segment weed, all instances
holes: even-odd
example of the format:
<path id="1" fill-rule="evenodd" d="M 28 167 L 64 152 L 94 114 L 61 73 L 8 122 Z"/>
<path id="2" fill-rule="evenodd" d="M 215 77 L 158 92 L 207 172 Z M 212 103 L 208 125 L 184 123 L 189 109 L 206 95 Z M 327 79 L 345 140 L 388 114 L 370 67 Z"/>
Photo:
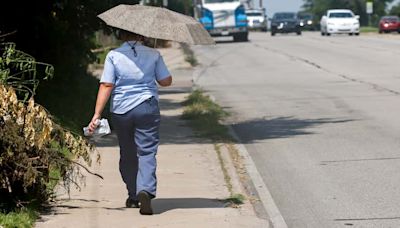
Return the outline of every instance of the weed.
<path id="1" fill-rule="evenodd" d="M 186 61 L 191 64 L 192 67 L 197 66 L 198 64 L 197 58 L 196 58 L 194 53 L 192 49 L 191 49 L 189 45 L 185 44 L 181 44 L 182 49 L 185 56 L 185 61 Z"/>
<path id="2" fill-rule="evenodd" d="M 230 197 L 223 200 L 221 201 L 225 203 L 227 207 L 232 207 L 236 208 L 240 206 L 238 205 L 244 204 L 244 202 L 246 198 L 244 195 L 240 194 L 232 194 Z"/>
<path id="3" fill-rule="evenodd" d="M 205 95 L 202 90 L 196 90 L 191 93 L 187 99 L 183 104 L 185 107 L 182 117 L 184 119 L 189 120 L 189 124 L 198 132 L 200 136 L 210 138 L 216 140 L 223 140 L 225 141 L 231 139 L 231 138 L 226 127 L 219 122 L 229 115 L 220 106 L 216 104 L 211 100 L 209 96 Z"/>

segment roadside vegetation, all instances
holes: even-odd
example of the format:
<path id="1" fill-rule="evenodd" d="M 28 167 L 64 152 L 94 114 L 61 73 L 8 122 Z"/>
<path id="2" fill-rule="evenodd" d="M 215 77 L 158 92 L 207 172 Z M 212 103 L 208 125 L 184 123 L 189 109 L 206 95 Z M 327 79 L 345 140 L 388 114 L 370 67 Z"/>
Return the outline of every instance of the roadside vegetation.
<path id="1" fill-rule="evenodd" d="M 226 141 L 231 139 L 227 127 L 220 123 L 224 118 L 228 116 L 228 113 L 223 110 L 220 106 L 212 101 L 209 96 L 205 95 L 202 90 L 194 90 L 188 97 L 184 103 L 185 109 L 182 116 L 183 119 L 189 120 L 190 126 L 194 128 L 196 132 L 198 132 L 199 136 L 204 137 L 210 138 L 214 140 L 224 140 Z"/>
<path id="2" fill-rule="evenodd" d="M 221 154 L 220 141 L 228 145 L 232 145 L 234 141 L 229 132 L 226 126 L 221 123 L 229 114 L 220 106 L 212 101 L 210 97 L 204 94 L 204 91 L 200 90 L 194 90 L 183 103 L 184 107 L 182 118 L 189 121 L 189 125 L 195 130 L 200 137 L 204 137 L 213 140 L 214 146 L 224 177 L 225 183 L 231 196 L 221 201 L 230 207 L 238 207 L 239 205 L 244 203 L 245 197 L 244 195 L 235 193 L 232 186 L 232 182 Z M 241 165 L 238 158 L 234 153 L 236 152 L 228 146 L 230 154 L 234 161 L 235 167 L 238 171 Z"/>
<path id="3" fill-rule="evenodd" d="M 197 66 L 198 64 L 197 58 L 195 56 L 193 50 L 188 46 L 190 45 L 185 44 L 181 44 L 181 47 L 185 56 L 185 61 L 186 61 L 193 67 Z"/>
<path id="4" fill-rule="evenodd" d="M 370 27 L 366 26 L 364 27 L 360 27 L 360 32 L 363 33 L 378 33 L 379 31 L 380 30 L 376 27 Z"/>
<path id="5" fill-rule="evenodd" d="M 23 208 L 25 209 L 20 209 L 15 212 L 5 213 L 0 213 L 0 223 L 2 227 L 7 228 L 28 228 L 33 227 L 35 221 L 38 217 L 38 213 L 34 209 L 30 208 Z"/>
<path id="6" fill-rule="evenodd" d="M 91 155 L 94 148 L 81 136 L 74 134 L 58 124 L 44 107 L 36 103 L 34 99 L 41 80 L 51 80 L 54 70 L 53 66 L 45 63 L 37 62 L 34 57 L 17 49 L 15 43 L 0 43 L 0 50 L 0 176 L 0 225 L 4 227 L 31 227 L 36 218 L 41 206 L 52 198 L 55 186 L 60 182 L 68 189 L 72 185 L 78 186 L 82 177 L 81 169 L 91 165 Z M 80 160 L 83 164 L 76 162 Z"/>

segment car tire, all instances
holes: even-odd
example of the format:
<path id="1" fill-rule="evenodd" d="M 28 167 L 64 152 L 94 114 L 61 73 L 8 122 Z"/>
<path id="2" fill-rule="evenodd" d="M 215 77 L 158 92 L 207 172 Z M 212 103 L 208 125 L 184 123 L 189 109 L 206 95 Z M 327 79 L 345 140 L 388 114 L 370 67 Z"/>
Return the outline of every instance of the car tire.
<path id="1" fill-rule="evenodd" d="M 353 36 L 353 33 L 350 33 L 347 35 L 352 36 Z"/>
<path id="2" fill-rule="evenodd" d="M 325 33 L 321 31 L 321 36 L 325 36 Z"/>
<path id="3" fill-rule="evenodd" d="M 296 33 L 298 36 L 302 34 L 302 32 L 301 31 L 297 31 Z"/>
<path id="4" fill-rule="evenodd" d="M 379 34 L 382 34 L 384 32 L 381 30 L 379 30 Z"/>
<path id="5" fill-rule="evenodd" d="M 331 33 L 326 33 L 327 36 L 331 36 Z"/>
<path id="6" fill-rule="evenodd" d="M 359 33 L 355 33 L 356 36 L 359 36 L 361 34 Z"/>
<path id="7" fill-rule="evenodd" d="M 272 31 L 271 32 L 271 36 L 275 36 L 276 33 Z"/>
<path id="8" fill-rule="evenodd" d="M 234 42 L 244 42 L 248 41 L 248 33 L 246 32 L 242 33 L 240 33 L 236 35 L 233 36 Z"/>

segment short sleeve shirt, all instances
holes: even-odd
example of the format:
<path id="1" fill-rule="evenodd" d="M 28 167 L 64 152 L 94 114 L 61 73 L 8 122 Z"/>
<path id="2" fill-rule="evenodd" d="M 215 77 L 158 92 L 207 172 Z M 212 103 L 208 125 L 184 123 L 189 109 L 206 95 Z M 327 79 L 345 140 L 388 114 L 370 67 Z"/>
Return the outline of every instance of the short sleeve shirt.
<path id="1" fill-rule="evenodd" d="M 112 83 L 114 86 L 111 96 L 110 109 L 112 113 L 123 114 L 134 108 L 152 96 L 158 99 L 158 88 L 155 80 L 162 80 L 170 76 L 170 72 L 168 70 L 160 53 L 156 50 L 142 45 L 142 44 L 129 41 L 124 43 L 118 48 L 109 52 L 106 57 L 104 66 L 104 70 L 101 78 L 100 83 Z"/>

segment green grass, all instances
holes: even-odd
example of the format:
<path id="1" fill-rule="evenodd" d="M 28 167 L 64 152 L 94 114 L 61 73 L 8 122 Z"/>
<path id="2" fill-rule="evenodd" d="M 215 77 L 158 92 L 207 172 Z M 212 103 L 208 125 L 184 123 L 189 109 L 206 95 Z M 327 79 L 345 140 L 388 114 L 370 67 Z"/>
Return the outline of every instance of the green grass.
<path id="1" fill-rule="evenodd" d="M 221 147 L 220 145 L 216 144 L 214 144 L 214 148 L 217 154 L 218 159 L 222 170 L 225 182 L 227 187 L 230 194 L 233 195 L 233 187 L 231 177 L 230 177 L 227 169 L 223 159 L 222 156 L 220 147 Z"/>
<path id="2" fill-rule="evenodd" d="M 191 93 L 187 99 L 183 104 L 185 108 L 182 117 L 184 119 L 189 120 L 189 125 L 202 137 L 210 138 L 216 140 L 227 140 L 231 138 L 226 127 L 219 122 L 229 115 L 220 106 L 212 101 L 209 96 L 205 95 L 202 90 L 196 90 Z"/>
<path id="3" fill-rule="evenodd" d="M 181 44 L 182 49 L 185 56 L 185 61 L 187 61 L 192 67 L 193 65 L 193 67 L 198 65 L 198 62 L 193 51 L 190 47 L 189 45 L 185 44 Z"/>
<path id="4" fill-rule="evenodd" d="M 101 48 L 93 52 L 94 53 L 96 54 L 97 62 L 99 64 L 104 64 L 104 63 L 106 56 L 110 50 L 111 50 L 117 47 L 118 46 L 111 46 L 107 47 Z"/>
<path id="5" fill-rule="evenodd" d="M 360 30 L 361 33 L 378 33 L 379 31 L 380 30 L 376 27 L 361 27 Z"/>
<path id="6" fill-rule="evenodd" d="M 104 50 L 106 51 L 102 51 L 96 54 L 97 60 L 98 58 L 98 63 L 100 64 L 104 64 L 105 59 L 107 54 L 109 50 Z"/>
<path id="7" fill-rule="evenodd" d="M 55 188 L 62 178 L 62 177 L 61 173 L 60 168 L 56 167 L 50 167 L 49 170 L 49 181 L 46 185 L 47 189 L 50 193 L 54 191 Z"/>
<path id="8" fill-rule="evenodd" d="M 6 214 L 2 213 L 0 213 L 0 227 L 7 228 L 29 228 L 33 227 L 35 221 L 38 217 L 38 213 L 33 209 L 26 209 L 26 208 L 20 210 L 16 212 L 11 212 Z"/>
<path id="9" fill-rule="evenodd" d="M 246 198 L 244 195 L 240 194 L 234 194 L 229 197 L 220 201 L 226 204 L 226 207 L 231 207 L 236 208 L 243 204 Z"/>

